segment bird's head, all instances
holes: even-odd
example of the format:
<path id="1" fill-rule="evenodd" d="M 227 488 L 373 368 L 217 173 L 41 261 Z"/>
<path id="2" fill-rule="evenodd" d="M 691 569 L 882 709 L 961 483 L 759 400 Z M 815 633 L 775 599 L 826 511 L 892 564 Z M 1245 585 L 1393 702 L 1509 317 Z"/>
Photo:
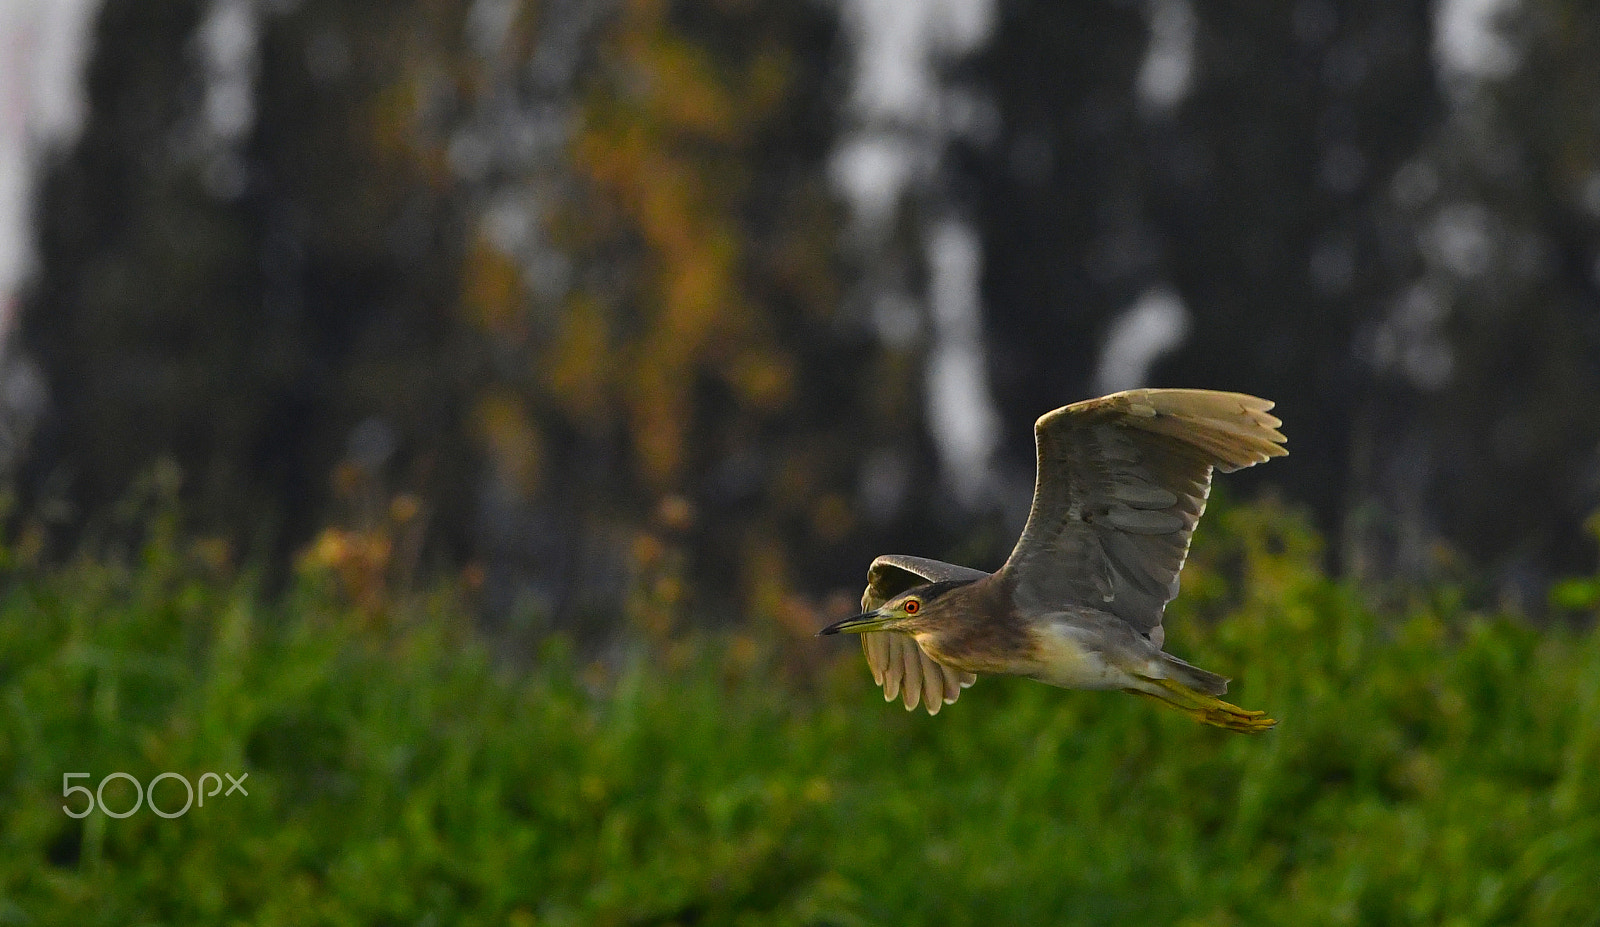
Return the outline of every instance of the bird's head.
<path id="1" fill-rule="evenodd" d="M 946 596 L 953 590 L 970 584 L 972 580 L 957 580 L 932 583 L 914 587 L 890 599 L 878 608 L 837 622 L 821 630 L 818 634 L 859 633 L 871 631 L 895 631 L 912 632 L 936 626 L 953 601 Z"/>

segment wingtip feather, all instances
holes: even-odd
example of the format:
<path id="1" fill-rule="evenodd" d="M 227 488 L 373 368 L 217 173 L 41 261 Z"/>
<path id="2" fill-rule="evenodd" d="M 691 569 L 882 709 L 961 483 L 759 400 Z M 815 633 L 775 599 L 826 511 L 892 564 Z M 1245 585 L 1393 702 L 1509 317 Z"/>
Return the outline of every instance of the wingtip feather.
<path id="1" fill-rule="evenodd" d="M 882 687 L 885 702 L 901 701 L 909 712 L 921 707 L 934 716 L 946 705 L 954 703 L 959 697 L 961 690 L 972 685 L 976 678 L 974 674 L 962 672 L 940 664 L 924 653 L 914 639 L 906 634 L 894 632 L 869 632 L 862 635 L 862 645 L 876 684 Z"/>
<path id="2" fill-rule="evenodd" d="M 904 667 L 904 677 L 902 683 L 902 698 L 908 711 L 915 709 L 920 702 L 923 690 L 923 684 L 920 663 L 920 650 L 915 642 L 908 636 L 900 635 L 900 649 Z"/>
<path id="3" fill-rule="evenodd" d="M 1267 412 L 1275 403 L 1248 394 L 1198 390 L 1150 390 L 1141 399 L 1157 410 L 1157 417 L 1141 419 L 1140 427 L 1170 435 L 1191 444 L 1214 459 L 1216 465 L 1226 473 L 1288 454 L 1283 444 L 1288 440 L 1278 429 L 1283 422 Z"/>

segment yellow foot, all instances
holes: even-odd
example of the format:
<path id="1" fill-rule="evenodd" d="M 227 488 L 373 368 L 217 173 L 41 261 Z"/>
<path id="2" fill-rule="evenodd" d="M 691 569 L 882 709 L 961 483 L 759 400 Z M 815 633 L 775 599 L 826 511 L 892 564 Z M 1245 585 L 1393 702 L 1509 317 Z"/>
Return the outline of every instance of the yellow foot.
<path id="1" fill-rule="evenodd" d="M 1163 691 L 1155 692 L 1133 689 L 1124 690 L 1146 697 L 1183 712 L 1201 723 L 1237 732 L 1248 733 L 1260 733 L 1275 727 L 1277 720 L 1266 717 L 1264 711 L 1247 710 L 1169 679 L 1147 679 L 1151 683 L 1160 687 Z"/>

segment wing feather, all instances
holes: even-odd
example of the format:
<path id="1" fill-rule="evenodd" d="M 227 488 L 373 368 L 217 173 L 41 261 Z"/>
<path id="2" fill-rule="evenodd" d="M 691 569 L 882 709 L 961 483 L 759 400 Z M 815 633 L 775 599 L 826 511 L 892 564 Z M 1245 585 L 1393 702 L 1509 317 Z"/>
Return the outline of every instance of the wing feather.
<path id="1" fill-rule="evenodd" d="M 920 704 L 932 715 L 958 698 L 961 690 L 973 684 L 977 676 L 943 666 L 923 652 L 912 636 L 901 632 L 879 631 L 860 634 L 863 650 L 876 683 L 883 688 L 886 702 L 901 697 L 908 710 L 915 710 Z M 901 555 L 884 555 L 875 559 L 869 568 L 868 581 L 861 603 L 863 612 L 873 610 L 905 591 L 926 583 L 953 580 L 976 580 L 989 575 L 983 571 L 930 559 Z"/>
<path id="2" fill-rule="evenodd" d="M 908 636 L 891 632 L 868 632 L 882 634 L 885 653 L 885 666 L 883 687 L 886 701 L 892 701 L 899 696 L 904 675 L 904 663 L 901 653 L 901 640 L 909 640 Z"/>
<path id="3" fill-rule="evenodd" d="M 1038 461 L 1035 495 L 1026 528 L 1003 569 L 1014 574 L 1019 604 L 1036 609 L 1057 609 L 1070 604 L 1086 604 L 1110 611 L 1159 643 L 1164 606 L 1175 596 L 1194 528 L 1204 511 L 1213 469 L 1232 471 L 1285 454 L 1279 419 L 1269 414 L 1273 403 L 1245 394 L 1198 390 L 1133 390 L 1066 406 L 1042 416 L 1035 425 Z"/>
<path id="4" fill-rule="evenodd" d="M 907 710 L 912 711 L 917 708 L 923 692 L 922 667 L 923 655 L 912 637 L 900 633 L 896 642 L 904 665 L 903 700 Z"/>

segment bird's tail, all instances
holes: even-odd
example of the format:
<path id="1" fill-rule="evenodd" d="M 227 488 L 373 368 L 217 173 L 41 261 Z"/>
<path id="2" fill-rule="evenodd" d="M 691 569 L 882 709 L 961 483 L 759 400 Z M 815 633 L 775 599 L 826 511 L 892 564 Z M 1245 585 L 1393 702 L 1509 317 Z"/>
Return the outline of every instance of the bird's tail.
<path id="1" fill-rule="evenodd" d="M 1218 696 L 1226 693 L 1229 680 L 1225 677 L 1199 668 L 1183 660 L 1165 652 L 1160 652 L 1159 658 L 1166 677 L 1207 695 Z"/>
<path id="2" fill-rule="evenodd" d="M 1227 681 L 1224 677 L 1202 670 L 1164 652 L 1161 656 L 1167 678 L 1140 677 L 1145 686 L 1126 690 L 1152 699 L 1189 715 L 1201 723 L 1243 733 L 1260 733 L 1272 728 L 1278 722 L 1265 716 L 1265 712 L 1242 709 L 1217 697 L 1226 691 Z"/>

